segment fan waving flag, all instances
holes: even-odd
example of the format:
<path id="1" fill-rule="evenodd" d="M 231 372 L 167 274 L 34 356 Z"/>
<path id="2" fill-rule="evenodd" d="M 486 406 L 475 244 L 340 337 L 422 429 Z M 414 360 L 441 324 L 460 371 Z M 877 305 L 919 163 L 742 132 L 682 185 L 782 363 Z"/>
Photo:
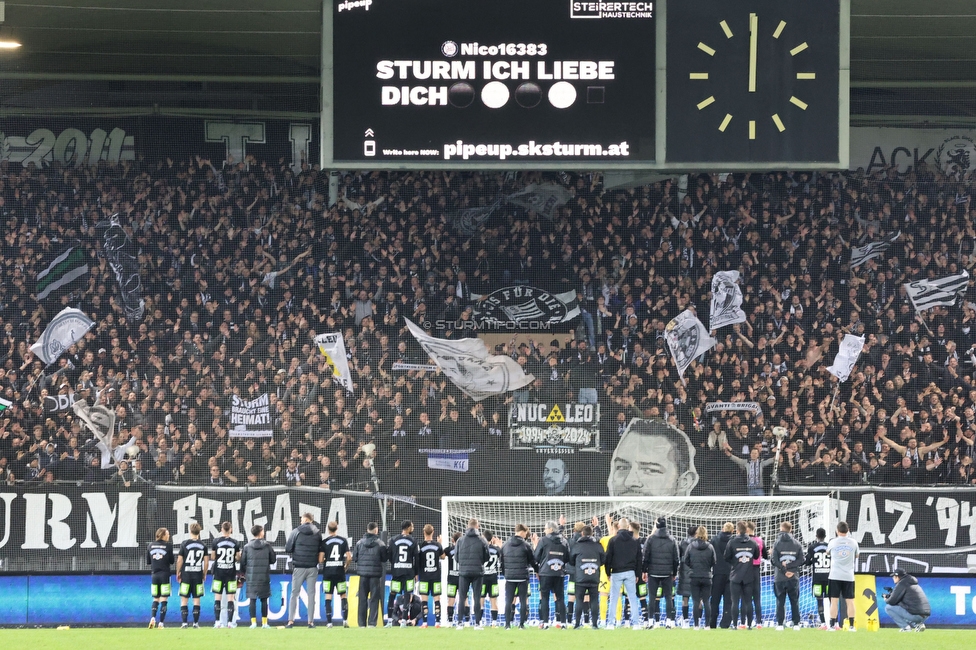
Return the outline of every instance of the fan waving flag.
<path id="1" fill-rule="evenodd" d="M 533 375 L 525 373 L 521 366 L 508 356 L 490 354 L 483 341 L 476 338 L 453 340 L 438 339 L 425 333 L 423 329 L 409 320 L 404 319 L 411 333 L 434 362 L 459 389 L 474 400 L 478 401 L 527 386 L 535 379 Z"/>
<path id="2" fill-rule="evenodd" d="M 742 291 L 738 284 L 739 276 L 739 271 L 724 271 L 715 273 L 713 277 L 711 287 L 712 295 L 710 309 L 710 327 L 713 332 L 726 325 L 745 322 L 746 314 L 741 308 L 743 300 Z"/>
<path id="3" fill-rule="evenodd" d="M 851 247 L 851 255 L 850 268 L 853 269 L 871 259 L 879 257 L 893 245 L 900 237 L 900 231 L 889 235 L 876 242 L 872 242 L 863 247 Z"/>
<path id="4" fill-rule="evenodd" d="M 865 341 L 864 337 L 846 334 L 842 342 L 832 365 L 826 369 L 832 374 L 837 377 L 840 382 L 844 382 L 849 378 L 850 374 L 860 355 Z"/>
<path id="5" fill-rule="evenodd" d="M 62 251 L 51 260 L 46 268 L 38 273 L 35 279 L 35 294 L 36 300 L 41 301 L 57 290 L 66 287 L 88 275 L 89 268 L 82 245 L 78 242 Z"/>
<path id="6" fill-rule="evenodd" d="M 350 393 L 354 393 L 353 381 L 348 366 L 344 342 L 341 333 L 327 333 L 314 337 L 321 353 L 326 359 L 327 363 L 331 366 L 333 375 L 338 382 Z"/>
<path id="7" fill-rule="evenodd" d="M 46 364 L 50 364 L 57 360 L 66 349 L 83 338 L 86 333 L 94 326 L 94 322 L 81 311 L 73 308 L 66 308 L 57 314 L 48 325 L 38 341 L 29 347 Z"/>
<path id="8" fill-rule="evenodd" d="M 954 305 L 959 295 L 964 293 L 968 287 L 970 277 L 967 271 L 935 280 L 922 280 L 909 283 L 904 285 L 909 297 L 917 311 L 923 311 L 936 306 L 949 306 Z"/>
<path id="9" fill-rule="evenodd" d="M 551 220 L 555 219 L 558 209 L 567 203 L 573 197 L 573 193 L 563 186 L 551 184 L 530 184 L 522 190 L 506 197 L 508 202 L 536 212 Z"/>
<path id="10" fill-rule="evenodd" d="M 705 327 L 691 310 L 685 310 L 666 325 L 665 336 L 675 364 L 679 372 L 679 377 L 683 377 L 685 371 L 694 359 L 709 350 L 717 343 L 716 339 L 711 337 Z"/>

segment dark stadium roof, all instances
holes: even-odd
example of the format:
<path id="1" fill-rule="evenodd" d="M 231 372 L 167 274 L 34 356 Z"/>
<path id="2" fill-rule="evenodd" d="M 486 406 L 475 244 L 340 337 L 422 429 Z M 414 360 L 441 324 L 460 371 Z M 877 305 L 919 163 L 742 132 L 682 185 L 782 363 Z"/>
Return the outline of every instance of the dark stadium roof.
<path id="1" fill-rule="evenodd" d="M 317 112 L 319 103 L 315 87 L 320 65 L 321 0 L 250 0 L 244 3 L 220 0 L 167 0 L 159 4 L 138 0 L 8 0 L 0 38 L 14 38 L 25 43 L 20 51 L 0 53 L 0 109 L 43 107 L 54 98 L 80 107 L 121 105 Z M 856 123 L 894 123 L 899 115 L 932 115 L 967 123 L 976 113 L 976 6 L 971 0 L 921 1 L 917 0 L 852 0 L 851 58 L 852 114 Z M 285 82 L 268 85 L 270 77 L 283 77 Z"/>

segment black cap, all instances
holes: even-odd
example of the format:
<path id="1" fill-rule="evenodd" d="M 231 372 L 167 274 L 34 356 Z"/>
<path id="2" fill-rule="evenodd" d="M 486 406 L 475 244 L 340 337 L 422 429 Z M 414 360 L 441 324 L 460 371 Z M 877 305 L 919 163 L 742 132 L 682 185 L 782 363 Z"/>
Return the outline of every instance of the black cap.
<path id="1" fill-rule="evenodd" d="M 891 577 L 896 577 L 903 578 L 907 576 L 907 572 L 903 569 L 899 568 L 900 569 L 896 569 L 891 573 Z"/>
<path id="2" fill-rule="evenodd" d="M 667 524 L 666 519 L 663 517 L 659 517 L 656 523 L 656 527 L 660 529 L 666 528 Z"/>

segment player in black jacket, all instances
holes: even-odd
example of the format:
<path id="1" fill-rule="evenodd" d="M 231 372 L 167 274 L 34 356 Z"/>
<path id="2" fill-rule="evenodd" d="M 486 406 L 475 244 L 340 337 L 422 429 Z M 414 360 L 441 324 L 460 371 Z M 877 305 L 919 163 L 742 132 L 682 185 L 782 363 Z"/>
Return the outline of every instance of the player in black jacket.
<path id="1" fill-rule="evenodd" d="M 183 541 L 177 556 L 176 572 L 180 588 L 182 628 L 188 627 L 189 600 L 193 598 L 193 628 L 199 628 L 200 602 L 204 592 L 205 577 L 207 573 L 209 556 L 207 546 L 200 538 L 201 526 L 194 522 L 189 528 L 190 538 Z"/>
<path id="2" fill-rule="evenodd" d="M 391 566 L 391 573 L 390 592 L 387 605 L 388 616 L 386 626 L 390 627 L 393 623 L 392 616 L 396 596 L 401 593 L 413 593 L 417 572 L 418 546 L 412 535 L 414 527 L 412 521 L 406 520 L 401 527 L 401 534 L 391 539 L 388 546 Z"/>
<path id="3" fill-rule="evenodd" d="M 575 613 L 575 628 L 581 628 L 584 605 L 588 596 L 591 625 L 594 629 L 598 627 L 599 615 L 599 599 L 598 590 L 600 578 L 600 570 L 605 560 L 605 553 L 601 544 L 592 537 L 593 530 L 591 526 L 584 525 L 580 531 L 581 535 L 577 541 L 573 544 L 570 556 L 570 564 L 574 573 L 579 597 L 579 605 Z"/>
<path id="4" fill-rule="evenodd" d="M 827 547 L 826 532 L 824 528 L 818 528 L 816 532 L 816 540 L 809 544 L 806 553 L 805 566 L 813 566 L 812 592 L 817 602 L 818 613 L 821 625 L 826 627 L 826 622 L 824 606 L 831 563 L 830 558 L 827 553 Z"/>
<path id="5" fill-rule="evenodd" d="M 555 597 L 556 615 L 555 627 L 559 628 L 566 623 L 565 613 L 565 603 L 563 591 L 565 571 L 565 566 L 568 561 L 569 552 L 555 522 L 549 522 L 546 527 L 546 534 L 538 540 L 534 555 L 536 561 L 539 567 L 539 580 L 540 598 L 539 613 L 542 629 L 549 628 L 549 599 L 550 593 Z"/>
<path id="6" fill-rule="evenodd" d="M 156 627 L 163 628 L 166 615 L 168 598 L 171 594 L 171 567 L 175 560 L 169 531 L 165 528 L 159 528 L 156 532 L 154 542 L 150 543 L 147 549 L 146 562 L 151 568 L 151 575 L 152 615 L 148 626 L 150 629 Z M 158 625 L 156 618 L 159 613 Z"/>
<path id="7" fill-rule="evenodd" d="M 214 604 L 215 628 L 225 627 L 221 620 L 221 603 L 226 594 L 227 627 L 237 627 L 234 620 L 237 585 L 237 563 L 240 559 L 241 549 L 241 544 L 232 537 L 232 524 L 228 520 L 221 524 L 222 535 L 214 540 L 211 547 L 211 560 L 213 564 L 213 573 L 212 592 L 214 596 Z"/>
<path id="8" fill-rule="evenodd" d="M 418 555 L 418 590 L 423 603 L 422 626 L 426 626 L 429 612 L 428 607 L 429 600 L 433 597 L 435 626 L 440 627 L 441 607 L 440 603 L 443 584 L 441 572 L 441 560 L 445 555 L 444 549 L 438 541 L 434 539 L 434 527 L 430 524 L 426 524 L 423 529 L 424 540 L 420 545 Z"/>
<path id="9" fill-rule="evenodd" d="M 716 553 L 716 564 L 714 568 L 710 602 L 710 609 L 708 625 L 712 630 L 718 627 L 728 628 L 731 620 L 731 589 L 729 581 L 731 566 L 725 558 L 725 551 L 729 542 L 733 538 L 734 524 L 726 521 L 721 532 L 714 536 L 710 541 Z M 720 622 L 718 618 L 719 605 L 724 602 L 722 608 L 723 614 Z"/>
<path id="10" fill-rule="evenodd" d="M 538 571 L 538 567 L 530 544 L 525 541 L 529 534 L 528 528 L 520 523 L 515 526 L 515 533 L 503 546 L 500 553 L 500 570 L 506 581 L 505 604 L 505 625 L 506 629 L 514 625 L 514 599 L 518 595 L 520 603 L 520 629 L 523 629 L 528 618 L 528 591 L 530 575 L 528 570 L 532 568 Z"/>
<path id="11" fill-rule="evenodd" d="M 655 531 L 647 539 L 643 549 L 643 565 L 651 601 L 649 623 L 659 624 L 657 617 L 659 609 L 658 598 L 665 599 L 666 619 L 666 626 L 671 629 L 674 625 L 675 609 L 673 594 L 674 580 L 680 564 L 680 556 L 678 544 L 668 531 L 666 519 L 662 517 L 657 520 Z"/>
<path id="12" fill-rule="evenodd" d="M 740 601 L 745 615 L 747 626 L 751 628 L 753 621 L 753 591 L 756 587 L 753 569 L 753 561 L 761 556 L 757 543 L 748 534 L 748 527 L 746 521 L 739 521 L 736 527 L 738 535 L 729 541 L 724 554 L 724 559 L 731 565 L 730 579 L 732 596 L 731 619 L 733 626 L 738 621 Z M 746 626 L 740 625 L 738 629 L 746 629 Z"/>

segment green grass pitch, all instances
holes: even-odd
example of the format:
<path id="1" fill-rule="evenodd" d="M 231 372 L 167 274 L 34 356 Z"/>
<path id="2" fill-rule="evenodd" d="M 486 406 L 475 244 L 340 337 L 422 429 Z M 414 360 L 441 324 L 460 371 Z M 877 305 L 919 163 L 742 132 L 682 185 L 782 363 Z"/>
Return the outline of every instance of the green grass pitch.
<path id="1" fill-rule="evenodd" d="M 788 648 L 792 650 L 821 650 L 838 645 L 859 650 L 908 650 L 976 647 L 976 630 L 927 630 L 921 633 L 903 633 L 887 628 L 877 632 L 827 632 L 813 629 L 778 632 L 772 629 L 749 631 L 703 630 L 584 630 L 420 629 L 348 629 L 336 628 L 254 629 L 244 628 L 215 630 L 211 628 L 181 630 L 169 627 L 163 630 L 129 628 L 17 629 L 0 629 L 0 647 L 36 650 L 127 648 L 170 650 L 177 648 L 201 648 L 212 650 L 271 647 L 311 647 L 304 644 L 338 644 L 337 648 L 416 647 L 419 642 L 429 648 L 470 647 L 493 649 L 520 646 L 534 649 L 580 647 L 589 650 L 616 650 L 648 644 L 666 644 L 667 650 L 695 650 L 718 647 L 746 647 L 752 650 Z"/>

